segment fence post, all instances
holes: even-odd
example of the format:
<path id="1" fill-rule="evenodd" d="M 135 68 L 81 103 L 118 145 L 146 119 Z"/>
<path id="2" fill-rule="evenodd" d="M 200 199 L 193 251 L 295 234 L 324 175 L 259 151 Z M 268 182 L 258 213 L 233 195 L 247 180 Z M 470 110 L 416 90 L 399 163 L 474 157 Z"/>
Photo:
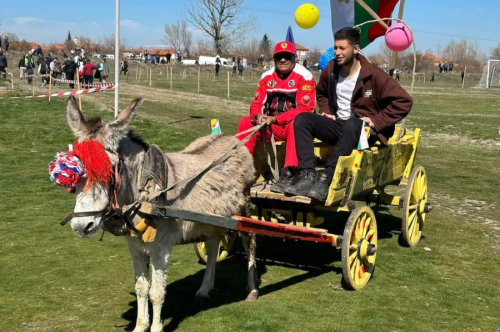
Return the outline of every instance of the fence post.
<path id="1" fill-rule="evenodd" d="M 227 75 L 227 95 L 229 99 L 230 97 L 230 73 L 228 70 Z"/>
<path id="2" fill-rule="evenodd" d="M 137 82 L 138 79 L 139 65 L 137 65 L 136 72 L 136 78 L 135 76 Z"/>
<path id="3" fill-rule="evenodd" d="M 170 67 L 170 90 L 172 90 L 172 80 L 173 72 L 172 67 Z"/>
<path id="4" fill-rule="evenodd" d="M 149 78 L 150 78 L 149 82 L 149 86 L 152 86 L 152 70 L 150 67 L 150 73 Z"/>
<path id="5" fill-rule="evenodd" d="M 77 77 L 77 90 L 80 90 L 80 85 L 79 72 L 78 70 L 76 71 Z M 78 94 L 79 107 L 80 111 L 82 110 L 81 101 L 81 94 Z"/>
<path id="6" fill-rule="evenodd" d="M 32 81 L 32 96 L 33 96 L 35 95 L 34 88 L 35 77 L 33 74 Z M 29 77 L 29 74 L 28 75 Z"/>
<path id="7" fill-rule="evenodd" d="M 199 71 L 198 69 L 198 95 L 200 92 L 200 79 L 201 71 L 201 67 L 198 67 Z"/>
<path id="8" fill-rule="evenodd" d="M 51 93 L 52 79 L 52 75 L 50 75 L 49 78 L 49 103 L 51 100 Z"/>

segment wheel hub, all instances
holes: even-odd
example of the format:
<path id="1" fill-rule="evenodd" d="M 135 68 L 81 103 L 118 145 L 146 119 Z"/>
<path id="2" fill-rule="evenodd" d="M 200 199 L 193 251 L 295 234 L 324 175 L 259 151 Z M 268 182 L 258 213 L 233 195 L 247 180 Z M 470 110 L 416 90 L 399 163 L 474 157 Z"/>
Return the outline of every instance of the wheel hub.
<path id="1" fill-rule="evenodd" d="M 418 213 L 421 215 L 430 212 L 431 208 L 429 203 L 424 199 L 421 199 L 418 204 Z"/>
<path id="2" fill-rule="evenodd" d="M 363 239 L 359 241 L 358 246 L 359 259 L 365 259 L 366 257 L 374 255 L 377 251 L 375 245 L 369 243 L 367 239 L 363 237 Z"/>

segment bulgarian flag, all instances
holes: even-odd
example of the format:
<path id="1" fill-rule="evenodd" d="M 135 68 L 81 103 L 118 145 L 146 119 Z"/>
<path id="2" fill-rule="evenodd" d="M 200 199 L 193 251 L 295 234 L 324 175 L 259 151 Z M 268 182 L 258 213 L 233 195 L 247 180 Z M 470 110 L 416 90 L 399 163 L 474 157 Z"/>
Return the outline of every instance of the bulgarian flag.
<path id="1" fill-rule="evenodd" d="M 362 7 L 354 0 L 330 0 L 331 10 L 332 30 L 334 34 L 339 30 L 346 27 L 352 27 L 367 21 L 373 20 L 373 17 Z M 360 48 L 362 49 L 368 45 L 377 38 L 385 34 L 386 29 L 378 23 L 374 22 L 375 23 L 363 25 L 360 32 Z M 365 3 L 381 18 L 391 17 L 394 8 L 399 0 L 364 0 Z M 390 26 L 390 22 L 386 21 L 384 22 Z"/>

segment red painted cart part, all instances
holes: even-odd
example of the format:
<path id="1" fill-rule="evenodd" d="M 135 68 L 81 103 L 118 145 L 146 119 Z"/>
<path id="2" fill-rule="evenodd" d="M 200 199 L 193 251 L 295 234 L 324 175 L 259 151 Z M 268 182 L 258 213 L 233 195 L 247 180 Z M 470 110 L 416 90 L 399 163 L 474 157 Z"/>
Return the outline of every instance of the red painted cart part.
<path id="1" fill-rule="evenodd" d="M 304 227 L 300 227 L 257 220 L 240 216 L 232 216 L 232 219 L 239 220 L 235 230 L 243 232 L 269 236 L 313 242 L 330 243 L 337 245 L 332 235 L 327 234 L 326 231 L 317 229 L 309 229 Z"/>

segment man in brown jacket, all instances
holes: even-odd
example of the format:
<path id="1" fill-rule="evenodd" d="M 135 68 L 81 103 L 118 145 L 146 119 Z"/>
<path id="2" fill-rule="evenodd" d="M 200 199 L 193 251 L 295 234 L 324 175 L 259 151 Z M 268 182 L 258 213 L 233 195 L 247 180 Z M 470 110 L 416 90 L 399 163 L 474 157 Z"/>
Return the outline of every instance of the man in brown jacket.
<path id="1" fill-rule="evenodd" d="M 407 116 L 412 106 L 412 99 L 406 91 L 392 78 L 379 68 L 371 64 L 362 55 L 358 54 L 360 50 L 359 43 L 360 36 L 358 30 L 351 28 L 343 28 L 334 34 L 335 44 L 334 49 L 335 57 L 322 72 L 317 89 L 317 99 L 321 114 L 309 113 L 300 114 L 295 118 L 294 129 L 297 153 L 301 170 L 297 182 L 285 189 L 285 194 L 307 196 L 320 201 L 326 201 L 328 191 L 339 157 L 350 155 L 353 149 L 357 147 L 364 121 L 371 129 L 371 136 L 368 142 L 372 144 L 378 139 L 382 144 L 387 145 L 387 141 L 394 133 L 396 123 Z M 324 173 L 319 175 L 315 172 L 313 138 L 315 137 L 326 143 L 335 145 L 333 152 L 327 163 Z"/>

